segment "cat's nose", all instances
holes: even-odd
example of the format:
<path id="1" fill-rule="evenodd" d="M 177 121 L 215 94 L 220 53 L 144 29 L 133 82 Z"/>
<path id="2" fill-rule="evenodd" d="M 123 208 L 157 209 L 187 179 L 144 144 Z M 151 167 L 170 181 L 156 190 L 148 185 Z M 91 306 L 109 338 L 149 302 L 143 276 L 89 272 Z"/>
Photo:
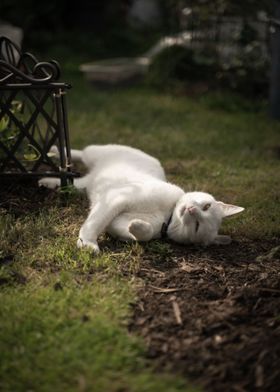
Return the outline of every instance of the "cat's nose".
<path id="1" fill-rule="evenodd" d="M 188 211 L 190 215 L 193 215 L 196 211 L 196 207 L 192 206 L 190 207 L 188 207 Z"/>

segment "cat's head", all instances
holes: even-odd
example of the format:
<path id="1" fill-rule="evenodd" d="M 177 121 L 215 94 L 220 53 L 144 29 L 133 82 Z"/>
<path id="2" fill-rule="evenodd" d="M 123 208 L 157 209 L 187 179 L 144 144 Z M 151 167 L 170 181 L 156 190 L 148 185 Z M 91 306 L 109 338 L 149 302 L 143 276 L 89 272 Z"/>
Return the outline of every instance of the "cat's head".
<path id="1" fill-rule="evenodd" d="M 181 243 L 201 243 L 207 245 L 214 243 L 219 244 L 227 244 L 231 242 L 231 237 L 217 234 L 220 227 L 223 218 L 234 215 L 243 211 L 244 208 L 229 204 L 226 204 L 220 201 L 216 201 L 212 195 L 202 192 L 190 192 L 184 194 L 177 203 L 173 212 L 172 218 L 167 231 L 167 236 L 174 241 Z"/>

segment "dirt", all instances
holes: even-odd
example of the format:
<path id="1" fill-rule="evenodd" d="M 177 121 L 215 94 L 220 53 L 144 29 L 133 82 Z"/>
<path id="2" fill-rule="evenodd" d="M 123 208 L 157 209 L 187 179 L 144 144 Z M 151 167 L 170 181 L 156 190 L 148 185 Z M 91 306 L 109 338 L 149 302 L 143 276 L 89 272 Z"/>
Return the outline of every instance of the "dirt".
<path id="1" fill-rule="evenodd" d="M 174 244 L 167 246 L 160 242 L 144 244 L 144 251 L 138 271 L 133 271 L 141 280 L 137 301 L 133 306 L 133 313 L 129 327 L 130 331 L 144 338 L 147 348 L 146 355 L 159 371 L 167 370 L 184 376 L 207 392 L 216 391 L 226 392 L 265 391 L 278 392 L 280 385 L 280 249 L 277 240 L 265 241 L 251 241 L 244 239 L 223 247 L 213 246 L 206 248 L 191 245 L 182 247 Z M 16 217 L 36 211 L 57 201 L 57 193 L 43 188 L 38 189 L 35 182 L 26 186 L 21 184 L 1 186 L 0 197 L 0 209 L 12 212 Z M 5 255 L 0 264 L 10 264 L 12 255 Z M 108 249 L 123 245 L 108 240 Z M 128 268 L 124 265 L 123 269 L 126 274 Z"/>
<path id="2" fill-rule="evenodd" d="M 280 391 L 280 249 L 274 241 L 262 243 L 241 241 L 225 247 L 217 247 L 201 248 L 190 246 L 183 248 L 172 245 L 172 254 L 161 258 L 151 254 L 144 257 L 144 261 L 138 273 L 145 285 L 139 291 L 139 300 L 134 306 L 134 313 L 130 325 L 130 330 L 142 336 L 147 344 L 147 357 L 153 360 L 158 370 L 165 369 L 183 375 L 206 391 Z"/>
<path id="3" fill-rule="evenodd" d="M 38 211 L 47 204 L 51 204 L 57 197 L 57 192 L 47 189 L 43 187 L 37 187 L 37 179 L 30 179 L 14 180 L 11 184 L 11 182 L 0 178 L 0 211 L 6 211 L 12 213 L 16 217 L 27 214 L 31 212 Z"/>

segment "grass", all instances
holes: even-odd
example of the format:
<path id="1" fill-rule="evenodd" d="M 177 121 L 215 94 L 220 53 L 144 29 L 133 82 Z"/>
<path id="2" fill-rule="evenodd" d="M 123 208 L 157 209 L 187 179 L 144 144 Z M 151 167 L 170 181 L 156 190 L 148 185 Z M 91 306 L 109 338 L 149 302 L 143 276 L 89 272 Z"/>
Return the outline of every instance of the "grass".
<path id="1" fill-rule="evenodd" d="M 141 246 L 125 247 L 120 252 L 105 252 L 95 260 L 89 251 L 79 251 L 75 245 L 78 215 L 78 207 L 57 207 L 43 210 L 37 215 L 32 214 L 16 219 L 7 214 L 1 217 L 1 241 L 2 245 L 1 260 L 8 254 L 15 253 L 12 262 L 4 265 L 0 268 L 1 298 L 0 315 L 1 319 L 0 332 L 0 344 L 2 356 L 0 363 L 0 389 L 5 391 L 48 390 L 87 391 L 157 391 L 158 389 L 170 391 L 186 391 L 186 383 L 169 375 L 156 375 L 148 368 L 144 358 L 144 347 L 140 340 L 127 332 L 127 326 L 130 313 L 130 305 L 135 299 L 135 280 L 129 270 L 136 266 L 141 255 Z M 130 261 L 127 279 L 121 271 L 121 264 Z"/>
<path id="2" fill-rule="evenodd" d="M 129 333 L 127 327 L 131 313 L 130 304 L 135 301 L 137 285 L 141 284 L 132 274 L 140 266 L 144 251 L 165 255 L 172 253 L 172 245 L 155 242 L 145 245 L 126 245 L 103 238 L 102 243 L 103 253 L 95 259 L 90 252 L 78 250 L 75 244 L 79 228 L 87 213 L 87 202 L 84 196 L 70 193 L 67 204 L 61 205 L 58 196 L 42 208 L 17 216 L 2 209 L 0 219 L 0 305 L 0 389 L 4 391 L 132 391 L 187 391 L 194 390 L 176 375 L 156 373 L 144 357 L 145 348 L 141 340 Z M 247 210 L 241 215 L 224 223 L 223 230 L 239 241 L 268 240 L 279 237 L 280 191 L 278 176 L 279 170 L 279 137 L 280 125 L 268 119 L 265 108 L 254 109 L 254 105 L 248 102 L 244 105 L 237 102 L 236 98 L 218 93 L 195 98 L 158 92 L 142 86 L 122 90 L 100 91 L 87 85 L 71 62 L 64 65 L 65 72 L 64 79 L 72 83 L 73 88 L 69 93 L 69 117 L 72 146 L 79 148 L 91 143 L 122 143 L 138 147 L 160 158 L 167 171 L 169 180 L 177 183 L 187 190 L 204 190 L 214 194 L 217 198 L 244 206 Z"/>

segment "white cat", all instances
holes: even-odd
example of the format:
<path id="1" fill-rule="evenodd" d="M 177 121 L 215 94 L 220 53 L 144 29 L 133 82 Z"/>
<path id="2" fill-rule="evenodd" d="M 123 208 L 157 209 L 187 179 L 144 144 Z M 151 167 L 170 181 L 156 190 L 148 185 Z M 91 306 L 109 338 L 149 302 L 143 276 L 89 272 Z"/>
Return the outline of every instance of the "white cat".
<path id="1" fill-rule="evenodd" d="M 98 254 L 99 248 L 97 241 L 99 235 L 105 231 L 118 238 L 125 241 L 146 241 L 162 237 L 167 237 L 179 243 L 228 244 L 231 240 L 229 236 L 218 235 L 219 228 L 224 217 L 236 214 L 244 210 L 244 208 L 216 201 L 212 195 L 202 192 L 192 192 L 186 193 L 179 187 L 166 181 L 165 173 L 159 161 L 143 152 L 127 146 L 115 145 L 91 145 L 82 150 L 71 150 L 73 160 L 81 160 L 89 170 L 88 174 L 83 177 L 74 180 L 74 186 L 79 189 L 85 189 L 91 204 L 90 212 L 79 233 L 78 247 L 90 247 Z M 39 185 L 54 188 L 60 185 L 60 180 L 56 178 L 44 178 L 39 181 Z M 58 154 L 57 149 L 53 147 L 52 151 Z"/>

